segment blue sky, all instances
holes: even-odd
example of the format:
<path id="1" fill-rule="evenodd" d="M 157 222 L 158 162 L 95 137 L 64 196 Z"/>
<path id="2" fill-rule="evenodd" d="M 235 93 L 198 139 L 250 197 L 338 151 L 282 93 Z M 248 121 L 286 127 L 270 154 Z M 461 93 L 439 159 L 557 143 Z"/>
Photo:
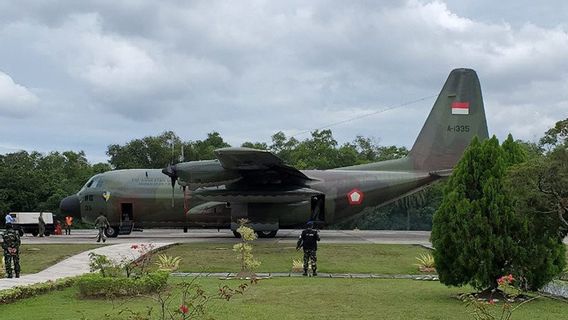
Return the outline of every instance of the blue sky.
<path id="1" fill-rule="evenodd" d="M 517 139 L 536 140 L 557 121 L 568 117 L 568 45 L 567 4 L 557 1 L 323 1 L 0 1 L 0 154 L 23 150 L 51 151 L 84 150 L 91 162 L 107 161 L 105 152 L 108 145 L 172 130 L 186 140 L 204 139 L 208 132 L 217 131 L 233 146 L 248 141 L 269 141 L 272 134 L 280 130 L 291 135 L 437 94 L 450 71 L 458 66 L 476 69 L 481 81 L 490 132 L 503 139 L 510 131 Z M 381 144 L 411 146 L 427 115 L 435 98 L 428 99 L 332 127 L 335 137 L 341 142 L 351 141 L 358 135 L 372 137 Z"/>

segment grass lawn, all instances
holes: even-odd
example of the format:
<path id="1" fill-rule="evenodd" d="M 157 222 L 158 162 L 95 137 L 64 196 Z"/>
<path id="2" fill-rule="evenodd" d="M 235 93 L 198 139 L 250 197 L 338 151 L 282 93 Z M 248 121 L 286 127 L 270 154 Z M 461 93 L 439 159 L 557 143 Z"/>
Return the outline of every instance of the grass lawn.
<path id="1" fill-rule="evenodd" d="M 419 246 L 383 244 L 326 244 L 320 246 L 318 252 L 318 271 L 326 273 L 363 273 L 386 274 L 419 274 L 418 268 L 413 264 L 417 263 L 416 256 L 430 251 Z M 162 252 L 169 255 L 182 257 L 179 272 L 239 272 L 239 265 L 236 259 L 237 254 L 231 250 L 234 243 L 219 243 L 215 244 L 197 243 L 179 245 L 169 248 Z M 302 251 L 296 251 L 294 244 L 255 243 L 253 254 L 262 263 L 257 272 L 290 272 L 292 265 L 292 259 L 302 260 L 303 255 Z"/>
<path id="2" fill-rule="evenodd" d="M 236 296 L 229 302 L 215 300 L 210 303 L 208 315 L 216 319 L 407 319 L 473 319 L 464 304 L 455 298 L 457 293 L 469 291 L 467 288 L 448 288 L 436 282 L 404 280 L 353 279 L 291 278 L 275 278 L 261 281 L 252 287 L 242 296 Z M 143 313 L 150 307 L 157 311 L 159 305 L 149 298 L 102 300 L 81 300 L 76 297 L 77 293 L 75 287 L 24 300 L 8 305 L 0 305 L 0 312 L 3 318 L 15 320 L 20 319 L 128 319 L 127 313 L 118 314 L 127 309 Z M 512 319 L 566 319 L 567 303 L 544 298 L 541 298 L 522 306 L 515 313 Z M 199 282 L 209 293 L 214 294 L 219 286 L 225 284 L 235 287 L 241 282 L 235 280 L 227 281 L 209 278 L 199 278 Z M 174 297 L 172 308 L 178 308 L 179 300 Z M 183 280 L 175 277 L 170 282 L 174 284 Z M 497 312 L 501 306 L 497 306 L 492 309 Z"/>
<path id="3" fill-rule="evenodd" d="M 100 247 L 100 245 L 88 244 L 23 244 L 20 248 L 20 257 L 21 273 L 24 274 L 36 273 L 55 264 L 60 261 L 84 251 Z"/>

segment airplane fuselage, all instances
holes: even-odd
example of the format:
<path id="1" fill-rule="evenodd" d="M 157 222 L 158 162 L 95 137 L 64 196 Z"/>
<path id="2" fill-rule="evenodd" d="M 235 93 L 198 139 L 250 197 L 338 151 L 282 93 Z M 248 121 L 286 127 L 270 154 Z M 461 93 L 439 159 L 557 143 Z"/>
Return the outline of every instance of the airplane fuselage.
<path id="1" fill-rule="evenodd" d="M 310 220 L 313 210 L 310 196 L 303 194 L 295 195 L 303 200 L 293 202 L 281 201 L 283 190 L 267 190 L 251 199 L 241 193 L 235 195 L 230 202 L 194 196 L 194 192 L 186 190 L 185 196 L 181 188 L 177 186 L 173 189 L 173 206 L 170 179 L 157 169 L 133 169 L 112 171 L 94 176 L 77 194 L 80 204 L 80 215 L 86 222 L 92 222 L 101 212 L 106 214 L 112 225 L 120 225 L 125 219 L 134 221 L 137 227 L 195 227 L 228 228 L 237 217 L 245 217 L 271 228 L 297 227 Z M 340 170 L 306 170 L 302 172 L 312 179 L 305 187 L 318 191 L 324 198 L 323 222 L 330 224 L 355 216 L 366 207 L 384 204 L 417 190 L 433 182 L 437 178 L 425 172 L 360 171 Z M 201 209 L 204 204 L 209 204 Z"/>

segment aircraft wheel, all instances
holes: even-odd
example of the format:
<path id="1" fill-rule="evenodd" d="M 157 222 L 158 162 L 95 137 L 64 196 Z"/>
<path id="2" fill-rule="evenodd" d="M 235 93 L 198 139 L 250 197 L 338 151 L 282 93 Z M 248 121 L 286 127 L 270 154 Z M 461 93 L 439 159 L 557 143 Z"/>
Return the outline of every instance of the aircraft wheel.
<path id="1" fill-rule="evenodd" d="M 118 236 L 119 232 L 119 228 L 117 227 L 109 227 L 107 228 L 106 228 L 104 232 L 105 232 L 106 237 L 111 238 L 116 238 Z"/>
<path id="2" fill-rule="evenodd" d="M 268 230 L 264 231 L 258 231 L 257 233 L 259 238 L 274 238 L 276 235 L 278 230 L 274 230 L 270 231 L 271 230 Z"/>
<path id="3" fill-rule="evenodd" d="M 236 239 L 237 238 L 241 238 L 241 234 L 239 232 L 235 231 L 233 231 L 233 233 Z"/>

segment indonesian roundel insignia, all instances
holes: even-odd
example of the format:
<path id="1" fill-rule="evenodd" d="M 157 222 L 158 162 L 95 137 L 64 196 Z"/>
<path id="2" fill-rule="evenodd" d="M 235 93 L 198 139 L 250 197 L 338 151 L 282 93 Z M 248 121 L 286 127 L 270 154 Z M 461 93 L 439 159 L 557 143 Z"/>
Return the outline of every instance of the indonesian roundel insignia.
<path id="1" fill-rule="evenodd" d="M 347 193 L 347 198 L 350 205 L 359 205 L 362 203 L 364 196 L 363 192 L 356 188 Z"/>

